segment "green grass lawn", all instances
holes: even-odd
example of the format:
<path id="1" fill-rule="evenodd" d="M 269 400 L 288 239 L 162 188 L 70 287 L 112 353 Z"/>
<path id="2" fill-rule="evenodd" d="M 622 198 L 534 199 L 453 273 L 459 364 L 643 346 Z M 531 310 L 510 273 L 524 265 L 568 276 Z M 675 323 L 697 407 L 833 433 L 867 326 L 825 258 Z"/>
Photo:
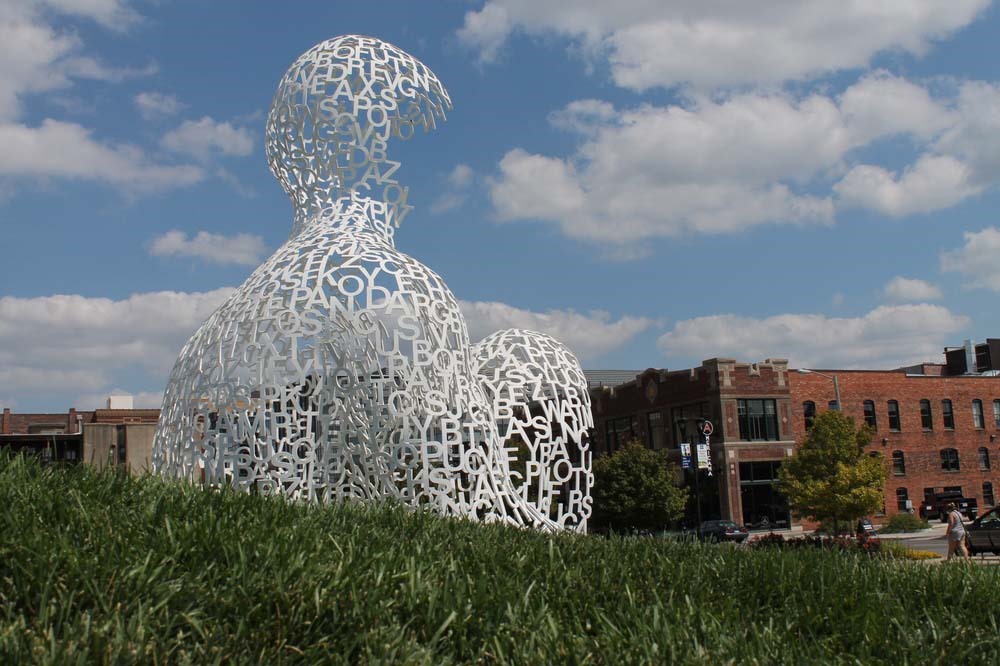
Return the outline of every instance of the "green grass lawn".
<path id="1" fill-rule="evenodd" d="M 0 459 L 0 661 L 4 663 L 374 663 L 797 663 L 997 663 L 1000 657 L 1000 569 L 957 563 L 933 566 L 816 550 L 755 550 L 654 539 L 547 535 L 519 529 L 449 520 L 392 507 L 312 506 L 77 468 L 42 468 L 24 459 Z"/>

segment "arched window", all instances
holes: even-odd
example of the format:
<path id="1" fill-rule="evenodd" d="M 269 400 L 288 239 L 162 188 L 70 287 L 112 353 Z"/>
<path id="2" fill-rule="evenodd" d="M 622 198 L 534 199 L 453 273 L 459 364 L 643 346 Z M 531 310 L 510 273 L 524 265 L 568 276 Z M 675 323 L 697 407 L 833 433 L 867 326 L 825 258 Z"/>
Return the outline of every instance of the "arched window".
<path id="1" fill-rule="evenodd" d="M 805 401 L 803 404 L 803 409 L 805 429 L 808 430 L 812 427 L 816 412 L 816 406 L 814 401 Z"/>
<path id="2" fill-rule="evenodd" d="M 926 399 L 921 399 L 920 403 L 921 425 L 924 430 L 933 430 L 933 423 L 930 400 Z"/>
<path id="3" fill-rule="evenodd" d="M 954 429 L 954 415 L 952 401 L 948 399 L 942 400 L 942 405 L 943 425 L 945 429 Z"/>
<path id="4" fill-rule="evenodd" d="M 864 414 L 864 418 L 867 425 L 874 430 L 877 430 L 877 420 L 874 400 L 866 400 L 863 402 Z"/>
<path id="5" fill-rule="evenodd" d="M 979 470 L 991 470 L 991 465 L 990 460 L 989 451 L 986 447 L 979 447 L 978 454 Z"/>
<path id="6" fill-rule="evenodd" d="M 942 470 L 947 471 L 956 472 L 960 470 L 958 451 L 954 448 L 945 448 L 940 451 L 941 461 L 941 466 Z"/>
<path id="7" fill-rule="evenodd" d="M 984 428 L 984 421 L 982 400 L 977 399 L 972 402 L 973 419 L 974 427 L 978 429 Z"/>
<path id="8" fill-rule="evenodd" d="M 907 511 L 908 509 L 907 503 L 909 499 L 908 494 L 908 488 L 897 488 L 896 493 L 897 507 L 898 511 L 903 512 Z"/>
<path id="9" fill-rule="evenodd" d="M 892 470 L 894 475 L 905 475 L 905 455 L 903 451 L 899 450 L 892 451 Z"/>
<path id="10" fill-rule="evenodd" d="M 988 481 L 982 483 L 983 501 L 985 506 L 993 506 L 995 503 L 995 501 L 992 483 Z"/>
<path id="11" fill-rule="evenodd" d="M 897 400 L 888 400 L 888 411 L 889 427 L 890 431 L 898 432 L 901 430 L 899 406 Z"/>

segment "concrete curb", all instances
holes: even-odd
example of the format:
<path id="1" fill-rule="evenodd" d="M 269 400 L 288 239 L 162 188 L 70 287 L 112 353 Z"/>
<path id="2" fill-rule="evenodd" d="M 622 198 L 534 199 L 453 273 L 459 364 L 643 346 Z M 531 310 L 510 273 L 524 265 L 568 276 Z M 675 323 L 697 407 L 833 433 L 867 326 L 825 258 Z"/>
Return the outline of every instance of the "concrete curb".
<path id="1" fill-rule="evenodd" d="M 942 523 L 940 524 L 934 524 L 929 528 L 915 532 L 886 534 L 876 534 L 880 539 L 891 540 L 904 540 L 922 538 L 933 538 L 938 537 L 943 538 L 947 530 L 947 524 Z"/>

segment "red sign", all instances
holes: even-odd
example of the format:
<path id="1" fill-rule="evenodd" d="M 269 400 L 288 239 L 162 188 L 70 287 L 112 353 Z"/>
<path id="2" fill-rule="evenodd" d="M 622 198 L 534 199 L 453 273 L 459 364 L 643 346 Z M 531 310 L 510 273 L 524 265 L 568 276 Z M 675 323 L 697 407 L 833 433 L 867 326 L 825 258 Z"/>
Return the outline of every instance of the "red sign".
<path id="1" fill-rule="evenodd" d="M 710 421 L 706 420 L 702 423 L 701 429 L 702 433 L 706 436 L 710 436 L 714 431 L 713 425 Z"/>

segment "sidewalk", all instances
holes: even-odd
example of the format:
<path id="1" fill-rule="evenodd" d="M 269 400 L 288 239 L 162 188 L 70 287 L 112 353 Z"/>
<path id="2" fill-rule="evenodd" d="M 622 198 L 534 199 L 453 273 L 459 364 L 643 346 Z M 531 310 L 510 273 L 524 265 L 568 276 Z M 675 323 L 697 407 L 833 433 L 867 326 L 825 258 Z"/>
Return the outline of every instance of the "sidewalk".
<path id="1" fill-rule="evenodd" d="M 947 529 L 947 523 L 941 523 L 936 521 L 931 523 L 931 528 L 914 532 L 904 533 L 885 534 L 877 533 L 877 536 L 881 539 L 902 540 L 920 538 L 931 538 L 938 537 L 943 538 Z"/>

